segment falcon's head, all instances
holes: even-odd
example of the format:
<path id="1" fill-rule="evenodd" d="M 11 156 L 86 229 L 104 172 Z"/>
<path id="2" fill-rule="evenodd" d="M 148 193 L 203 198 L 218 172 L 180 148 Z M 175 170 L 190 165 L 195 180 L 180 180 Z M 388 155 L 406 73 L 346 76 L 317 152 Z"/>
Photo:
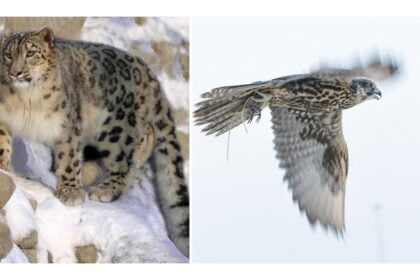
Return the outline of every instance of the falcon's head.
<path id="1" fill-rule="evenodd" d="M 357 99 L 361 102 L 368 99 L 375 99 L 379 100 L 382 96 L 381 92 L 377 87 L 374 81 L 371 80 L 366 78 L 355 78 L 350 81 L 349 86 L 350 91 L 357 95 Z"/>

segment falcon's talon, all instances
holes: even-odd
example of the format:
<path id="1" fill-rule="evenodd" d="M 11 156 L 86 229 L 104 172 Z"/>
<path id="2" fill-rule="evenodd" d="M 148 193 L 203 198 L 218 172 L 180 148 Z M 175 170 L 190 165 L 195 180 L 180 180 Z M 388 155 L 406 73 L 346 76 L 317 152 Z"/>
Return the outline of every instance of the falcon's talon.
<path id="1" fill-rule="evenodd" d="M 251 123 L 255 116 L 257 116 L 256 122 L 258 122 L 260 120 L 261 116 L 261 111 L 262 111 L 259 105 L 260 104 L 256 102 L 252 99 L 250 100 L 253 101 L 247 104 L 247 108 L 250 109 L 251 113 L 251 114 L 248 120 L 248 123 Z"/>

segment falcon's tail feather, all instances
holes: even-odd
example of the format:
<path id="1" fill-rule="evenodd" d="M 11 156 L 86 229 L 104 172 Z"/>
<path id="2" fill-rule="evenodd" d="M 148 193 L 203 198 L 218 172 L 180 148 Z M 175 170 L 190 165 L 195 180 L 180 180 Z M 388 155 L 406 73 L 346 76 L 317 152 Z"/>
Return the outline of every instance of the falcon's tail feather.
<path id="1" fill-rule="evenodd" d="M 217 88 L 203 94 L 202 97 L 207 99 L 196 104 L 198 108 L 194 113 L 195 121 L 197 125 L 206 125 L 203 130 L 208 135 L 213 134 L 220 135 L 247 121 L 251 122 L 255 116 L 259 117 L 261 110 L 268 106 L 268 103 L 272 96 L 270 92 L 271 82 L 259 82 L 251 84 L 238 86 L 230 86 Z"/>

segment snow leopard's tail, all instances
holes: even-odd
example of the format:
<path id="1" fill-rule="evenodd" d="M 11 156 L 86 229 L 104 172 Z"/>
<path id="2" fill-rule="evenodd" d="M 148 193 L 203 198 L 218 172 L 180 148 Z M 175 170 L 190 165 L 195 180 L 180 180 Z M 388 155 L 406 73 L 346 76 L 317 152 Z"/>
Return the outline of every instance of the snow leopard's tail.
<path id="1" fill-rule="evenodd" d="M 181 153 L 181 145 L 177 139 L 174 119 L 168 101 L 162 96 L 157 102 L 155 108 L 157 117 L 153 124 L 155 139 L 155 145 L 153 153 L 154 163 L 154 167 L 156 174 L 157 195 L 163 215 L 165 219 L 169 236 L 184 255 L 189 256 L 189 194 L 184 171 L 184 159 Z"/>

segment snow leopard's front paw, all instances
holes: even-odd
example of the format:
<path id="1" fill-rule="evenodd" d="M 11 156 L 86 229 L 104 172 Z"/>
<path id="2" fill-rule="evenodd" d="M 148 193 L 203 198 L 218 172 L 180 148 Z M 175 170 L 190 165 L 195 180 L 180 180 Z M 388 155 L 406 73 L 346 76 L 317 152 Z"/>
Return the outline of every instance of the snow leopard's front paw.
<path id="1" fill-rule="evenodd" d="M 108 203 L 106 202 L 111 202 L 119 197 L 122 193 L 122 187 L 118 186 L 112 186 L 105 183 L 99 186 L 91 188 L 89 191 L 89 199 L 93 201 L 103 202 Z"/>
<path id="2" fill-rule="evenodd" d="M 60 187 L 56 189 L 55 195 L 64 205 L 69 206 L 76 206 L 81 204 L 86 200 L 87 196 L 87 192 L 83 189 L 82 188 L 70 187 L 64 186 L 66 187 Z"/>

